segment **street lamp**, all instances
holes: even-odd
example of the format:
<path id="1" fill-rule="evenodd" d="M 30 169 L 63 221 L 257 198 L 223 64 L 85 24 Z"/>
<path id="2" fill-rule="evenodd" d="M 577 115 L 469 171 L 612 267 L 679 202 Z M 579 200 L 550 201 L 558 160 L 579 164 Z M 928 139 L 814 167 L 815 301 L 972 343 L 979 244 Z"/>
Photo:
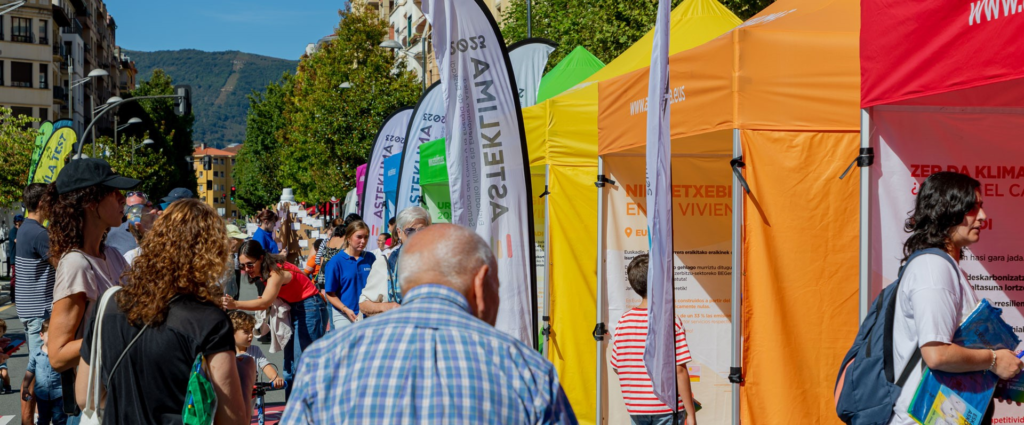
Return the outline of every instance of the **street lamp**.
<path id="1" fill-rule="evenodd" d="M 25 0 L 22 0 L 11 3 L 0 6 L 0 16 L 14 10 L 25 4 L 26 2 Z"/>
<path id="2" fill-rule="evenodd" d="M 421 93 L 426 92 L 426 50 L 425 46 L 426 34 L 422 34 L 421 39 L 422 45 L 421 49 L 422 61 L 417 61 L 421 66 L 421 78 L 422 86 Z M 396 40 L 389 39 L 382 42 L 379 46 L 383 48 L 395 50 L 395 51 L 411 57 L 415 60 L 415 56 L 406 51 L 404 46 Z"/>
<path id="3" fill-rule="evenodd" d="M 134 161 L 134 155 L 135 151 L 138 147 L 150 145 L 154 144 L 154 141 L 151 139 L 147 139 L 143 141 L 140 145 L 136 146 L 135 147 L 134 140 L 133 138 L 133 147 L 131 151 L 131 162 L 133 165 Z"/>
<path id="4" fill-rule="evenodd" d="M 115 120 L 114 133 L 115 146 L 117 146 L 119 142 L 117 136 L 117 132 L 126 128 L 134 124 L 142 123 L 143 121 L 136 117 L 131 118 L 127 123 L 119 127 L 117 123 L 119 117 L 115 113 L 114 120 Z"/>
<path id="5" fill-rule="evenodd" d="M 92 113 L 92 118 L 93 122 L 97 119 L 96 114 L 112 109 L 125 100 L 117 96 L 112 96 L 102 105 L 93 108 Z M 95 128 L 92 128 L 92 132 L 93 152 L 94 156 L 96 153 L 96 141 Z M 116 143 L 116 116 L 115 114 L 115 145 Z M 85 137 L 83 135 L 83 142 Z"/>
<path id="6" fill-rule="evenodd" d="M 109 74 L 106 70 L 100 69 L 94 69 L 88 73 L 86 77 L 73 82 L 69 86 L 68 100 L 69 106 L 69 117 L 72 122 L 72 127 L 74 128 L 73 94 L 74 88 L 91 81 L 92 78 L 109 76 Z M 74 61 L 73 58 L 69 62 L 69 79 L 74 77 L 73 68 Z"/>

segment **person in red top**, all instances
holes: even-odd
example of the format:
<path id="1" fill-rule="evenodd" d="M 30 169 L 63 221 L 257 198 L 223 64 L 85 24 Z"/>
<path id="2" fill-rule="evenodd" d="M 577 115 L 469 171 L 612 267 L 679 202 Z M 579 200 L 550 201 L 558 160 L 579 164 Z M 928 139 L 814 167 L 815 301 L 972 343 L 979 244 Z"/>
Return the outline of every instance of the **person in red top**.
<path id="1" fill-rule="evenodd" d="M 268 309 L 278 297 L 289 305 L 292 324 L 293 334 L 284 349 L 284 378 L 288 385 L 286 389 L 286 400 L 290 394 L 295 372 L 302 352 L 311 344 L 325 334 L 329 314 L 325 303 L 314 283 L 296 266 L 286 261 L 283 256 L 267 253 L 259 243 L 250 239 L 242 245 L 239 256 L 239 261 L 243 270 L 249 277 L 250 282 L 265 281 L 265 289 L 262 295 L 255 300 L 237 301 L 230 296 L 225 296 L 223 306 L 228 310 L 262 311 Z"/>
<path id="2" fill-rule="evenodd" d="M 625 313 L 620 319 L 613 338 L 611 363 L 619 378 L 626 407 L 634 425 L 664 425 L 677 424 L 696 425 L 695 411 L 689 376 L 686 365 L 691 359 L 684 328 L 680 318 L 675 318 L 675 345 L 677 390 L 678 398 L 676 409 L 678 413 L 673 414 L 673 409 L 661 401 L 654 395 L 651 379 L 644 364 L 643 357 L 648 331 L 647 288 L 648 254 L 636 256 L 628 265 L 627 276 L 632 289 L 642 298 L 641 304 Z"/>

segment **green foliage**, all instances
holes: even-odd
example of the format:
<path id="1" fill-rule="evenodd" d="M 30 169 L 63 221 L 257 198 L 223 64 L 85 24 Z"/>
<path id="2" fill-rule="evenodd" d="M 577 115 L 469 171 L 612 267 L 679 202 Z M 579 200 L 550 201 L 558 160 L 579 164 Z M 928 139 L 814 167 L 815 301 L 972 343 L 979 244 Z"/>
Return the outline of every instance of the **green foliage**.
<path id="1" fill-rule="evenodd" d="M 531 1 L 532 36 L 551 39 L 563 46 L 550 55 L 548 70 L 556 64 L 576 46 L 582 46 L 607 64 L 617 57 L 654 27 L 658 2 L 653 0 L 635 1 L 607 0 L 551 0 L 542 2 Z M 508 44 L 527 38 L 526 0 L 511 0 L 502 17 L 502 34 Z M 719 0 L 741 19 L 746 20 L 771 4 L 775 0 Z M 672 0 L 673 9 L 683 0 Z"/>
<path id="2" fill-rule="evenodd" d="M 28 176 L 32 153 L 35 147 L 34 143 L 37 132 L 30 125 L 39 120 L 23 115 L 13 116 L 10 108 L 0 107 L 0 208 L 9 208 L 16 202 L 20 201 Z"/>
<path id="3" fill-rule="evenodd" d="M 294 188 L 297 201 L 322 202 L 334 197 L 340 198 L 355 185 L 355 168 L 365 162 L 378 131 L 388 116 L 398 108 L 414 104 L 419 98 L 421 89 L 413 74 L 394 71 L 406 69 L 404 60 L 378 45 L 388 34 L 386 23 L 372 14 L 343 12 L 336 33 L 337 39 L 323 45 L 320 51 L 300 63 L 294 81 L 294 88 L 285 111 L 288 123 L 282 142 L 280 179 L 283 186 Z M 348 81 L 352 87 L 346 90 L 338 87 Z"/>
<path id="4" fill-rule="evenodd" d="M 154 149 L 152 145 L 141 145 L 145 137 L 124 137 L 116 146 L 111 138 L 103 136 L 98 138 L 99 146 L 103 147 L 104 158 L 120 175 L 141 180 L 142 184 L 136 189 L 146 193 L 154 200 L 167 194 L 171 188 L 166 186 L 164 177 L 174 172 L 173 167 L 168 158 L 158 149 Z M 194 189 L 193 185 L 190 189 Z"/>
<path id="5" fill-rule="evenodd" d="M 247 95 L 254 90 L 259 90 L 278 79 L 283 72 L 294 70 L 298 62 L 233 51 L 219 52 L 205 52 L 197 50 L 179 50 L 175 51 L 140 52 L 128 52 L 138 67 L 140 79 L 150 79 L 156 69 L 160 69 L 175 77 L 176 83 L 192 85 L 193 107 L 196 117 L 193 137 L 195 141 L 207 143 L 210 147 L 223 147 L 237 143 L 242 143 L 245 138 L 247 108 L 250 106 Z"/>
<path id="6" fill-rule="evenodd" d="M 196 177 L 192 165 L 186 158 L 191 158 L 194 151 L 192 139 L 192 130 L 194 115 L 180 117 L 174 113 L 174 99 L 153 99 L 139 101 L 136 108 L 141 109 L 142 114 L 136 115 L 145 121 L 143 128 L 150 129 L 149 136 L 155 143 L 143 149 L 150 149 L 162 153 L 170 165 L 154 184 L 152 193 L 166 193 L 176 187 L 184 187 L 194 191 L 197 185 Z M 139 88 L 131 92 L 130 97 L 173 94 L 173 79 L 161 70 L 155 70 L 151 79 L 142 83 Z M 126 117 L 133 113 L 130 107 L 118 112 L 122 122 L 127 121 Z"/>
<path id="7" fill-rule="evenodd" d="M 251 215 L 266 207 L 275 203 L 279 198 L 282 188 L 278 175 L 280 164 L 280 139 L 284 137 L 288 122 L 284 114 L 287 99 L 294 88 L 294 76 L 285 72 L 280 81 L 267 85 L 265 94 L 254 90 L 248 95 L 249 107 L 246 123 L 245 141 L 237 156 L 237 161 L 233 171 L 233 177 L 236 187 L 236 203 L 243 215 Z"/>

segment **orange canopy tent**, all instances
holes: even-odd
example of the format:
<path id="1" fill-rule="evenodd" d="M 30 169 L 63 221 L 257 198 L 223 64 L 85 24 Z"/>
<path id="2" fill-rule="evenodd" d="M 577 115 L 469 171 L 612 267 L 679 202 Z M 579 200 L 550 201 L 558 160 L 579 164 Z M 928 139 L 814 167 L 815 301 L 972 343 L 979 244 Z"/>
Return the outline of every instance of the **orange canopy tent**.
<path id="1" fill-rule="evenodd" d="M 838 423 L 831 398 L 836 370 L 858 327 L 858 210 L 853 206 L 859 189 L 857 171 L 843 181 L 838 178 L 859 152 L 859 3 L 854 0 L 779 0 L 743 25 L 703 45 L 671 56 L 670 75 L 673 155 L 734 155 L 746 167 L 733 178 L 732 255 L 732 300 L 733 322 L 733 376 L 743 380 L 734 386 L 733 396 L 742 424 Z M 599 154 L 603 156 L 644 152 L 648 69 L 641 69 L 599 83 Z M 721 159 L 721 172 L 730 173 L 728 158 Z M 740 189 L 741 176 L 749 186 L 749 194 Z"/>

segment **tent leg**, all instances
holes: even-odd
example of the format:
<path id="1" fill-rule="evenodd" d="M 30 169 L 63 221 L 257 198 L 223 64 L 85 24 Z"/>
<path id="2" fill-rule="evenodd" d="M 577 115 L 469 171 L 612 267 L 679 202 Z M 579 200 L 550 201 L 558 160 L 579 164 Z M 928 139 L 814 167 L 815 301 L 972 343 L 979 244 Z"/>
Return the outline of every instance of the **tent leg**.
<path id="1" fill-rule="evenodd" d="M 730 379 L 741 370 L 742 363 L 742 242 L 743 202 L 743 190 L 738 177 L 733 175 L 733 193 L 732 242 L 731 246 L 732 254 L 731 295 L 732 343 Z M 740 425 L 740 383 L 732 380 L 732 425 Z M 742 157 L 742 149 L 739 129 L 733 129 L 733 157 Z M 738 378 L 743 378 L 741 373 Z"/>
<path id="2" fill-rule="evenodd" d="M 860 211 L 859 242 L 859 322 L 863 321 L 867 314 L 870 303 L 870 273 L 871 269 L 870 260 L 870 220 L 871 206 L 870 201 L 871 179 L 870 166 L 860 168 Z M 860 136 L 862 150 L 871 147 L 870 128 L 870 109 L 861 109 Z"/>
<path id="3" fill-rule="evenodd" d="M 606 322 L 605 307 L 604 252 L 604 189 L 598 186 L 597 239 L 597 323 L 599 327 Z M 596 383 L 596 424 L 604 424 L 604 381 L 604 373 L 605 359 L 604 348 L 605 344 L 603 336 L 599 340 L 595 334 L 597 350 Z M 598 175 L 604 175 L 603 157 L 598 156 Z"/>
<path id="4" fill-rule="evenodd" d="M 550 227 L 550 165 L 545 165 L 545 188 L 548 193 L 544 198 L 544 206 L 545 210 L 544 221 L 544 246 L 545 258 L 543 282 L 545 286 L 544 293 L 542 321 L 544 321 L 544 331 L 543 346 L 542 353 L 546 359 L 548 355 L 550 335 L 551 284 L 550 285 L 551 268 Z"/>

